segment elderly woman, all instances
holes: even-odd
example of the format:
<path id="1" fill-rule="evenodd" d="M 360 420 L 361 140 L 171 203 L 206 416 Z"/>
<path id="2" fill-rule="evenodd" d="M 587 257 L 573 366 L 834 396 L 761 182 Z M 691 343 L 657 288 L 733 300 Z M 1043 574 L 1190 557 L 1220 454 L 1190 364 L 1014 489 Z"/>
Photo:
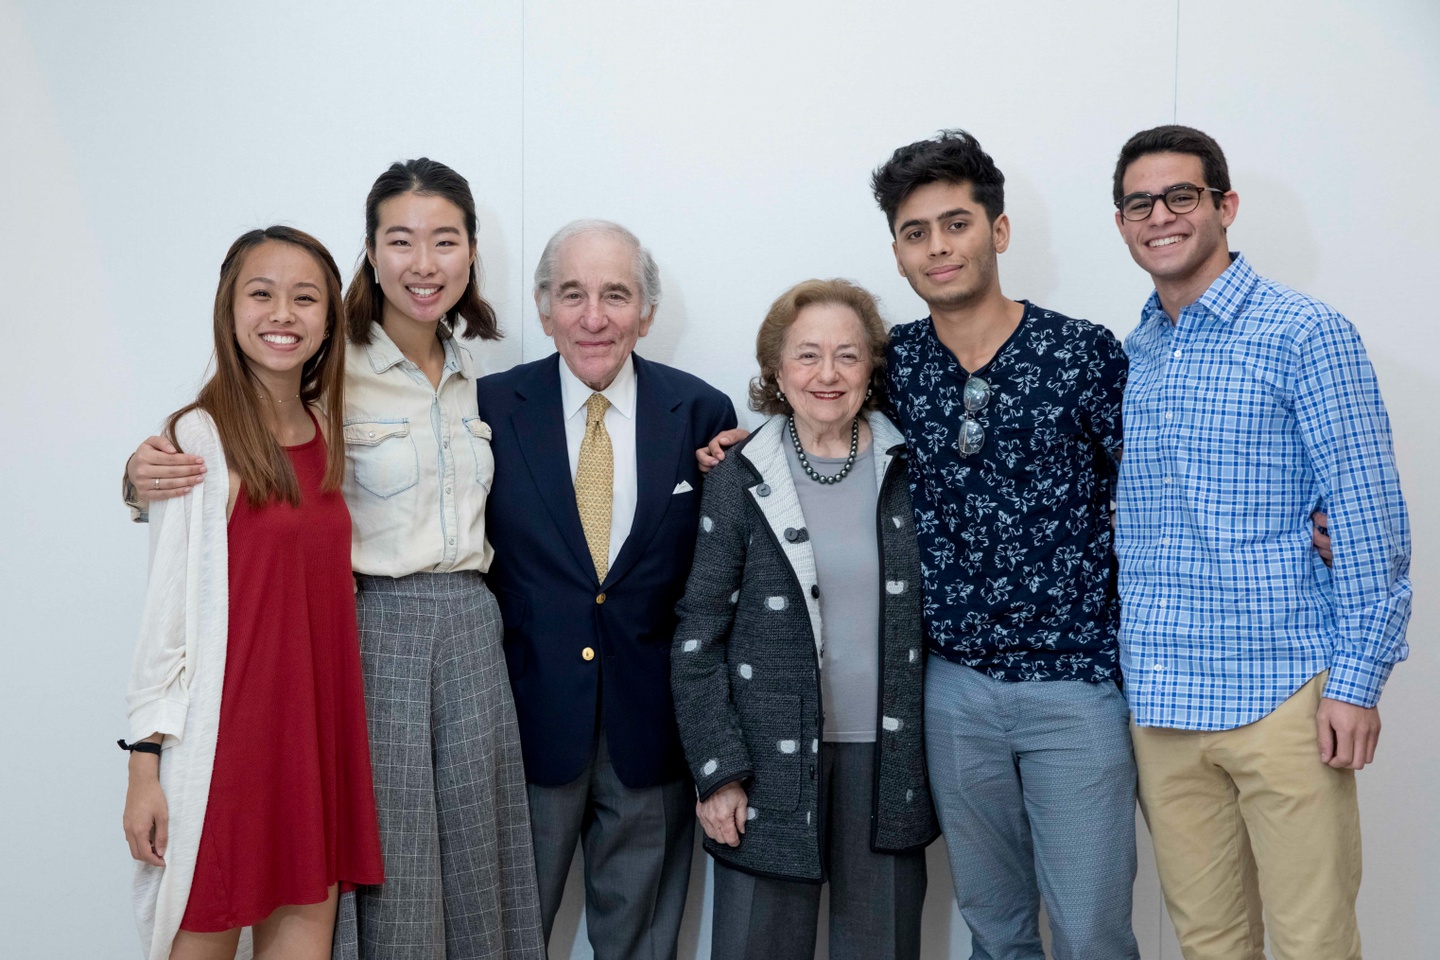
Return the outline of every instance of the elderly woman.
<path id="1" fill-rule="evenodd" d="M 923 848 L 938 834 L 926 775 L 922 725 L 923 666 L 920 569 L 908 489 L 904 437 L 878 409 L 883 392 L 886 334 L 872 295 L 845 280 L 809 280 L 775 300 L 756 337 L 760 376 L 750 384 L 751 407 L 771 417 L 711 472 L 704 486 L 700 532 L 672 650 L 672 685 L 681 735 L 698 790 L 697 810 L 715 866 L 713 958 L 812 958 L 822 885 L 831 882 L 830 956 L 837 958 L 919 958 L 920 911 L 926 884 Z"/>

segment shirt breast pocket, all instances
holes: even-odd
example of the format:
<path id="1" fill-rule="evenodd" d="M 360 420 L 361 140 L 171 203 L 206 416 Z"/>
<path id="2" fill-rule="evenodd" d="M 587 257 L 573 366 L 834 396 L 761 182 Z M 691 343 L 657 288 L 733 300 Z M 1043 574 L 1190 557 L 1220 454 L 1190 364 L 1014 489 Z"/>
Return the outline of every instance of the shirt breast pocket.
<path id="1" fill-rule="evenodd" d="M 480 417 L 463 419 L 473 454 L 476 468 L 476 479 L 486 491 L 490 490 L 494 475 L 494 461 L 491 447 L 492 429 Z"/>
<path id="2" fill-rule="evenodd" d="M 383 499 L 391 498 L 415 486 L 418 482 L 418 455 L 407 419 L 392 421 L 348 421 L 343 425 L 347 458 L 350 462 L 356 482 L 368 492 Z"/>

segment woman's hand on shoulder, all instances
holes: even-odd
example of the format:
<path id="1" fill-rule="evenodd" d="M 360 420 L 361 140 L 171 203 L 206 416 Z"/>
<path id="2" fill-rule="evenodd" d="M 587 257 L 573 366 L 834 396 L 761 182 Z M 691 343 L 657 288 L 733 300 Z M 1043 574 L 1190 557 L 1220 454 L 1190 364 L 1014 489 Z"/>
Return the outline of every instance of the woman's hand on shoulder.
<path id="1" fill-rule="evenodd" d="M 151 436 L 139 447 L 127 462 L 126 477 L 133 486 L 140 500 L 151 502 L 182 496 L 203 480 L 206 469 L 202 457 L 181 453 L 164 437 Z"/>
<path id="2" fill-rule="evenodd" d="M 696 813 L 707 836 L 714 841 L 734 847 L 739 845 L 740 836 L 744 834 L 748 808 L 748 795 L 739 782 L 732 782 L 721 787 L 704 801 L 697 801 Z"/>
<path id="3" fill-rule="evenodd" d="M 131 757 L 129 782 L 123 817 L 123 827 L 132 857 L 136 860 L 155 866 L 165 867 L 164 855 L 168 844 L 168 804 L 158 778 L 158 758 L 150 754 L 133 753 Z"/>

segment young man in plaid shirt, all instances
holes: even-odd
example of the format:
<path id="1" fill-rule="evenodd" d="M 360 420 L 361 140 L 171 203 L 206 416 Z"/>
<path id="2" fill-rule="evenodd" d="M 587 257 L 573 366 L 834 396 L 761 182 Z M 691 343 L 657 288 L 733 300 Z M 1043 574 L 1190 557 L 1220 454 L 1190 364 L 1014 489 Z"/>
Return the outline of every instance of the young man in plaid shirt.
<path id="1" fill-rule="evenodd" d="M 1333 308 L 1261 277 L 1225 241 L 1239 206 L 1219 144 L 1196 129 L 1169 125 L 1135 134 L 1121 151 L 1114 175 L 1116 223 L 1134 259 L 1156 282 L 1138 325 L 1125 342 L 1131 368 L 1123 406 L 1125 444 L 1119 479 L 1117 549 L 1120 562 L 1121 658 L 1132 715 L 1141 804 L 1152 833 L 1164 893 L 1186 960 L 1263 960 L 1265 920 L 1278 960 L 1358 960 L 1361 954 L 1355 907 L 1362 865 L 1354 773 L 1373 760 L 1380 724 L 1377 703 L 1390 671 L 1408 652 L 1403 636 L 1410 611 L 1409 528 L 1394 461 L 1389 423 L 1372 368 L 1354 327 Z M 1310 514 L 1324 505 L 1335 559 L 1328 569 L 1311 551 Z"/>

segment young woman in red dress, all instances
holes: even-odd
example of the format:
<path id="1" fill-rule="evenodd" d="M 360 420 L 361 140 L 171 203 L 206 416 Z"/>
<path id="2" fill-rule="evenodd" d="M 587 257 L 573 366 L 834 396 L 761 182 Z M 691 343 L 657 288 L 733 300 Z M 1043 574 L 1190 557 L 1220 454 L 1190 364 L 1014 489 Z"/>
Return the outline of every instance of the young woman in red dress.
<path id="1" fill-rule="evenodd" d="M 165 432 L 178 447 L 205 456 L 212 480 L 152 512 L 150 581 L 128 697 L 132 743 L 124 826 L 137 867 L 136 904 L 144 949 L 153 960 L 234 957 L 244 928 L 251 928 L 256 958 L 329 958 L 338 891 L 383 881 L 364 707 L 350 560 L 351 523 L 341 492 L 344 469 L 342 426 L 345 341 L 339 269 L 321 243 L 301 231 L 279 226 L 249 232 L 234 242 L 223 263 L 214 314 L 216 371 L 195 402 L 171 416 Z"/>

